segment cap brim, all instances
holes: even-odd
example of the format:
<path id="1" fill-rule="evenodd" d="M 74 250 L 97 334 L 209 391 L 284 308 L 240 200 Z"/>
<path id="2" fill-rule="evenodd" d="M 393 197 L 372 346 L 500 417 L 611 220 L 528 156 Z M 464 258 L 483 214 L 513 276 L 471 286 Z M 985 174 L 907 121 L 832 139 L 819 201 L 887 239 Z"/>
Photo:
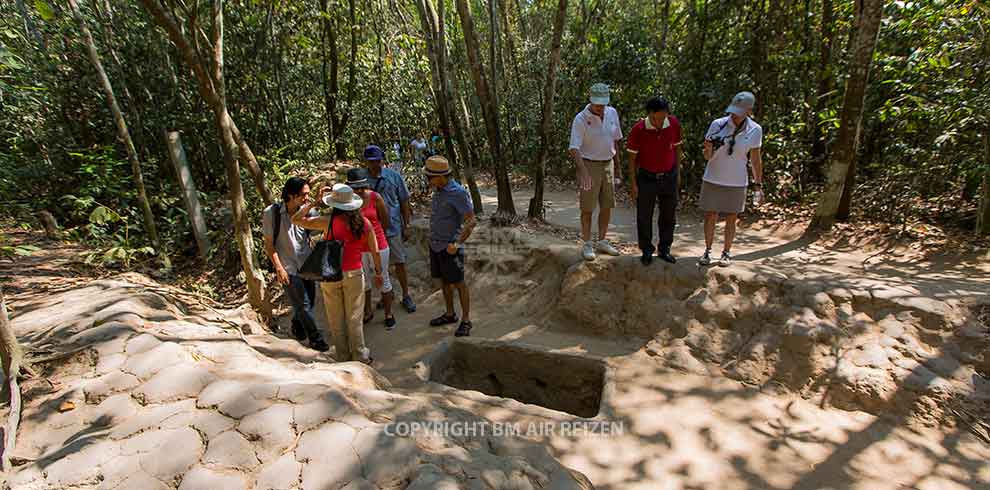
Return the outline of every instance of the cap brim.
<path id="1" fill-rule="evenodd" d="M 381 161 L 384 159 L 381 157 L 373 157 L 371 158 L 365 157 L 365 161 Z"/>
<path id="2" fill-rule="evenodd" d="M 610 102 L 610 97 L 590 97 L 589 101 L 593 104 L 600 105 L 608 105 Z"/>
<path id="3" fill-rule="evenodd" d="M 740 116 L 744 116 L 748 114 L 748 110 L 741 107 L 740 106 L 730 105 L 724 112 L 734 114 Z"/>
<path id="4" fill-rule="evenodd" d="M 366 188 L 370 187 L 370 185 L 366 179 L 359 181 L 349 181 L 345 183 L 353 189 L 357 189 Z"/>

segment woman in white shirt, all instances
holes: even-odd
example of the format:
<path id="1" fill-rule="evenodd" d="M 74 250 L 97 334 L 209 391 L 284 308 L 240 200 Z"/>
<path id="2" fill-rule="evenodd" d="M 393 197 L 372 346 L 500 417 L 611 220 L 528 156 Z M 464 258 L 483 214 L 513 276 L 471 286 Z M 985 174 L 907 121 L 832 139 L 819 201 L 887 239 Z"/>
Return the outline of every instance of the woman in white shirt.
<path id="1" fill-rule="evenodd" d="M 711 263 L 710 251 L 714 240 L 715 226 L 720 213 L 725 215 L 724 247 L 717 265 L 728 266 L 731 262 L 731 246 L 735 236 L 737 215 L 745 209 L 746 191 L 749 184 L 748 163 L 752 161 L 755 192 L 762 194 L 762 167 L 761 150 L 763 133 L 760 125 L 750 118 L 755 102 L 755 96 L 749 92 L 739 92 L 725 111 L 729 115 L 712 121 L 706 133 L 704 143 L 704 155 L 707 161 L 698 207 L 705 212 L 705 231 L 706 250 L 697 263 L 705 267 Z"/>

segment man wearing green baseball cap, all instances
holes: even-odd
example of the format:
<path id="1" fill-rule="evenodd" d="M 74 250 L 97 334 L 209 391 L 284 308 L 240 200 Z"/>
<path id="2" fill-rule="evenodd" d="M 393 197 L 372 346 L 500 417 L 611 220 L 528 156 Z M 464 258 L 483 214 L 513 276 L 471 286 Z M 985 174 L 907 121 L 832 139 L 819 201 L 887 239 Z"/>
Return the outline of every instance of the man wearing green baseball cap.
<path id="1" fill-rule="evenodd" d="M 617 110 L 609 105 L 610 99 L 610 89 L 605 83 L 595 83 L 589 91 L 589 104 L 575 116 L 571 128 L 569 152 L 576 165 L 581 214 L 581 233 L 583 242 L 582 255 L 586 260 L 594 260 L 596 251 L 616 256 L 620 253 L 605 239 L 612 210 L 615 204 L 614 191 L 614 180 L 621 174 L 619 144 L 622 138 L 621 124 Z M 591 225 L 596 205 L 599 209 L 598 222 L 598 242 L 591 240 Z"/>

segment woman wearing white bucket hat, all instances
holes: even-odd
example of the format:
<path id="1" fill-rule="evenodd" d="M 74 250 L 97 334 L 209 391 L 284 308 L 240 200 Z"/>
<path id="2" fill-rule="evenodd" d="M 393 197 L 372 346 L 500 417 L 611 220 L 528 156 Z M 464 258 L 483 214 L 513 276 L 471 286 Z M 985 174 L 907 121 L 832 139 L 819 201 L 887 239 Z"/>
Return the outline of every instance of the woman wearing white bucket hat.
<path id="1" fill-rule="evenodd" d="M 711 252 L 717 219 L 720 213 L 725 216 L 725 227 L 723 251 L 717 263 L 722 266 L 728 266 L 731 262 L 731 249 L 736 230 L 737 215 L 745 209 L 746 195 L 749 179 L 747 164 L 751 162 L 753 170 L 754 201 L 758 203 L 762 194 L 762 158 L 761 151 L 763 136 L 762 127 L 750 117 L 755 104 L 755 95 L 745 91 L 736 94 L 724 112 L 729 115 L 712 121 L 706 133 L 704 140 L 704 155 L 707 161 L 698 207 L 705 212 L 705 223 L 704 227 L 706 250 L 697 263 L 703 267 L 712 263 Z"/>
<path id="2" fill-rule="evenodd" d="M 364 295 L 364 275 L 362 269 L 362 253 L 369 252 L 373 255 L 375 276 L 374 283 L 377 288 L 383 287 L 382 266 L 376 236 L 371 223 L 359 213 L 364 201 L 355 194 L 352 188 L 343 184 L 335 184 L 328 195 L 322 189 L 319 199 L 331 209 L 331 214 L 314 217 L 306 216 L 316 202 L 305 203 L 292 217 L 292 224 L 309 229 L 324 231 L 324 239 L 333 239 L 342 241 L 344 245 L 342 258 L 343 280 L 336 282 L 324 282 L 320 284 L 329 329 L 332 335 L 335 348 L 335 358 L 340 361 L 356 360 L 368 364 L 372 362 L 369 350 L 365 344 L 363 329 Z"/>

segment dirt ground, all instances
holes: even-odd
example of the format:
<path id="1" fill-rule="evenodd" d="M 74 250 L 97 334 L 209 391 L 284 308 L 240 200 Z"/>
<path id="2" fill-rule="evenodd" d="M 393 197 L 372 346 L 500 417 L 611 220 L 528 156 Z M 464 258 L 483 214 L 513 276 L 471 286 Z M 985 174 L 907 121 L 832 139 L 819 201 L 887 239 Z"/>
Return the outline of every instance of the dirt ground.
<path id="1" fill-rule="evenodd" d="M 609 422 L 614 430 L 605 434 L 574 433 L 559 429 L 580 419 L 562 412 L 422 381 L 417 365 L 452 339 L 453 327 L 430 328 L 427 321 L 442 312 L 442 295 L 430 289 L 422 239 L 425 223 L 418 219 L 410 269 L 417 313 L 397 312 L 398 328 L 385 332 L 381 310 L 366 328 L 367 341 L 386 384 L 361 385 L 348 395 L 388 417 L 467 417 L 519 427 L 556 427 L 517 438 L 546 448 L 561 464 L 584 475 L 598 489 L 990 489 L 990 436 L 987 431 L 990 329 L 970 312 L 990 292 L 990 268 L 983 249 L 956 256 L 927 257 L 907 246 L 875 251 L 859 241 L 826 244 L 801 237 L 800 229 L 753 225 L 741 230 L 735 251 L 737 263 L 725 269 L 700 270 L 693 263 L 703 244 L 698 215 L 683 213 L 675 239 L 676 267 L 658 263 L 644 269 L 634 255 L 583 263 L 573 237 L 480 228 L 470 243 L 469 270 L 475 328 L 471 336 L 554 353 L 570 353 L 607 364 L 609 389 L 594 420 Z M 19 336 L 31 342 L 37 329 L 58 330 L 57 318 L 28 325 L 18 318 L 54 292 L 70 292 L 88 281 L 68 272 L 78 249 L 51 245 L 35 256 L 0 265 Z M 325 366 L 333 360 L 284 337 L 285 317 L 280 332 L 247 336 L 253 351 L 273 366 Z M 61 388 L 28 401 L 35 411 L 53 410 L 50 400 L 87 381 L 87 370 L 100 359 L 50 368 L 50 378 Z M 42 461 L 78 451 L 70 437 L 39 446 L 30 431 L 54 430 L 41 423 L 20 435 L 19 446 L 36 448 L 26 459 Z M 577 224 L 576 200 L 568 193 L 550 193 L 548 221 L 564 228 Z M 470 464 L 450 488 L 539 488 L 540 480 L 472 479 Z M 636 235 L 631 209 L 616 209 L 612 239 L 629 251 Z M 216 330 L 216 314 L 182 320 Z M 169 333 L 186 343 L 195 342 L 188 330 Z M 366 399 L 402 398 L 384 408 Z M 249 438 L 259 452 L 281 450 Z M 35 309 L 30 319 L 36 320 L 59 311 Z M 215 466 L 201 459 L 195 478 Z M 39 379 L 25 389 L 47 392 Z M 180 487 L 187 471 L 165 485 Z M 294 488 L 307 488 L 304 469 Z M 554 476 L 553 464 L 547 461 L 540 470 Z M 30 481 L 30 464 L 21 467 L 24 481 Z M 529 198 L 517 192 L 517 211 Z M 54 336 L 43 348 L 58 352 Z M 489 447 L 505 439 L 488 437 Z M 92 482 L 92 488 L 115 488 Z M 123 276 L 127 285 L 140 280 Z M 124 392 L 148 390 L 130 386 Z"/>

